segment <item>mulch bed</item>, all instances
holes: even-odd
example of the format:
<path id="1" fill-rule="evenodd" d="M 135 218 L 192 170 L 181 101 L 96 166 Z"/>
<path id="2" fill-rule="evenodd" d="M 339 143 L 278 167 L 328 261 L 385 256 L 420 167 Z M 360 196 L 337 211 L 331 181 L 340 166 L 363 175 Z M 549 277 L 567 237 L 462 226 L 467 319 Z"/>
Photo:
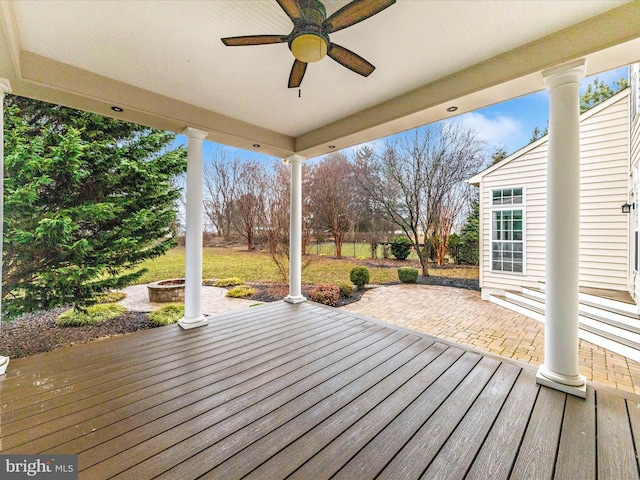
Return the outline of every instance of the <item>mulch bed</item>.
<path id="1" fill-rule="evenodd" d="M 264 302 L 271 302 L 281 300 L 289 294 L 288 285 L 284 284 L 254 283 L 249 283 L 249 285 L 256 289 L 256 293 L 251 296 L 249 299 Z M 349 298 L 340 297 L 337 306 L 338 307 L 358 301 L 364 293 L 363 291 L 354 290 Z M 316 285 L 312 285 L 302 284 L 302 295 L 309 299 L 309 293 Z"/>
<path id="2" fill-rule="evenodd" d="M 56 324 L 56 317 L 69 308 L 62 307 L 48 311 L 26 314 L 11 322 L 3 322 L 0 334 L 0 354 L 14 358 L 24 357 L 79 343 L 85 343 L 117 335 L 124 334 L 146 329 L 154 328 L 156 325 L 149 321 L 145 313 L 129 312 L 107 321 L 80 327 L 61 327 Z"/>
<path id="3" fill-rule="evenodd" d="M 79 327 L 61 327 L 56 324 L 56 317 L 68 308 L 58 308 L 49 311 L 27 314 L 11 322 L 3 322 L 0 333 L 0 354 L 14 358 L 24 357 L 79 343 L 85 343 L 140 330 L 155 328 L 156 325 L 149 321 L 146 313 L 129 312 L 110 320 L 91 325 Z M 288 293 L 288 286 L 284 284 L 250 283 L 257 292 L 251 296 L 251 300 L 269 302 L 282 300 Z M 478 289 L 478 280 L 433 277 L 420 277 L 418 283 L 463 288 Z M 365 291 L 354 290 L 350 298 L 340 298 L 337 307 L 360 300 Z M 302 285 L 302 294 L 308 298 L 313 285 Z M 397 264 L 391 260 L 388 268 L 396 268 Z"/>

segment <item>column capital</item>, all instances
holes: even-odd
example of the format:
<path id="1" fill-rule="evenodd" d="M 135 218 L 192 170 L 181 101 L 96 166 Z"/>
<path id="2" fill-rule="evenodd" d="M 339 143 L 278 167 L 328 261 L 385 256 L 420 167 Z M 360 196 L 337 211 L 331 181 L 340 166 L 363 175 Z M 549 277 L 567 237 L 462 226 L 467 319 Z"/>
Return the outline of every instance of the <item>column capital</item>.
<path id="1" fill-rule="evenodd" d="M 187 127 L 181 132 L 189 138 L 193 138 L 200 139 L 202 140 L 206 138 L 208 134 L 208 132 L 190 127 Z"/>
<path id="2" fill-rule="evenodd" d="M 296 163 L 300 163 L 306 159 L 307 158 L 296 154 L 290 156 L 283 159 L 283 163 L 287 165 L 287 164 Z"/>
<path id="3" fill-rule="evenodd" d="M 586 59 L 579 59 L 579 60 L 553 67 L 542 72 L 542 76 L 546 87 L 550 89 L 568 83 L 576 83 L 586 76 Z"/>
<path id="4" fill-rule="evenodd" d="M 3 94 L 11 93 L 11 89 L 9 80 L 2 78 L 0 78 L 0 95 L 5 95 Z"/>

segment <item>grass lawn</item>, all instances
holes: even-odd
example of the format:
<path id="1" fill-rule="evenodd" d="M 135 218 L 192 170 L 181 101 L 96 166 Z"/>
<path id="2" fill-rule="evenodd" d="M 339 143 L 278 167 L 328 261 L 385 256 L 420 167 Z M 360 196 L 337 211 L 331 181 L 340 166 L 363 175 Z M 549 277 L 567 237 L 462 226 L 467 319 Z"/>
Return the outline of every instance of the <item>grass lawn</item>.
<path id="1" fill-rule="evenodd" d="M 257 251 L 250 252 L 241 248 L 205 247 L 203 251 L 203 279 L 237 277 L 247 282 L 279 283 L 283 281 L 268 254 Z M 371 283 L 386 283 L 398 281 L 397 268 L 404 266 L 414 266 L 419 269 L 418 261 L 377 260 L 373 259 L 361 260 L 351 257 L 339 259 L 321 255 L 312 255 L 311 263 L 302 273 L 302 282 L 312 284 L 324 282 L 336 284 L 349 283 L 349 273 L 353 267 L 363 265 L 370 269 Z M 143 263 L 142 266 L 148 270 L 138 282 L 142 284 L 165 279 L 184 277 L 185 252 L 184 248 L 176 248 L 169 251 L 165 256 Z M 447 266 L 440 268 L 434 267 L 429 270 L 430 275 L 472 279 L 478 278 L 478 267 Z"/>

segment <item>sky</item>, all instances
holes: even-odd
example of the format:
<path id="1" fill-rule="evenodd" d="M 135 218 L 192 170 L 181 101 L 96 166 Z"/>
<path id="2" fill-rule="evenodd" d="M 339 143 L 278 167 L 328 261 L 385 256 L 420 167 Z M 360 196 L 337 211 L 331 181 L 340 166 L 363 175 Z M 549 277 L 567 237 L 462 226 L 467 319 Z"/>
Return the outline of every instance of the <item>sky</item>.
<path id="1" fill-rule="evenodd" d="M 536 127 L 542 131 L 547 127 L 549 109 L 548 92 L 545 90 L 451 118 L 477 131 L 480 138 L 486 140 L 490 154 L 502 146 L 510 154 L 527 145 Z M 272 157 L 205 141 L 203 148 L 203 155 L 205 163 L 213 158 L 215 153 L 225 150 L 229 157 L 233 157 L 236 153 L 243 158 L 269 162 L 276 160 Z M 596 78 L 610 84 L 621 78 L 627 78 L 628 73 L 627 66 L 582 79 L 581 83 L 580 94 L 584 92 L 588 85 Z M 186 145 L 186 136 L 178 135 L 175 144 Z"/>

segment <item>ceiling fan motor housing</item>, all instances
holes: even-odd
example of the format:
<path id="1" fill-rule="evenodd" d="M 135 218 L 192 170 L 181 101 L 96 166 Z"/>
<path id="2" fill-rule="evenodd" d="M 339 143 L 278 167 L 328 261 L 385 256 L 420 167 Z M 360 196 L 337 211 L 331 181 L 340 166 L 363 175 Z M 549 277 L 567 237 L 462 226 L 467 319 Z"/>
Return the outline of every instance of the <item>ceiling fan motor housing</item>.
<path id="1" fill-rule="evenodd" d="M 294 22 L 294 27 L 288 38 L 288 44 L 289 48 L 295 57 L 302 62 L 309 63 L 321 60 L 327 53 L 328 48 L 330 44 L 329 36 L 323 31 L 322 24 L 326 18 L 326 11 L 323 4 L 316 0 L 300 0 L 299 4 L 303 13 L 301 17 Z"/>

